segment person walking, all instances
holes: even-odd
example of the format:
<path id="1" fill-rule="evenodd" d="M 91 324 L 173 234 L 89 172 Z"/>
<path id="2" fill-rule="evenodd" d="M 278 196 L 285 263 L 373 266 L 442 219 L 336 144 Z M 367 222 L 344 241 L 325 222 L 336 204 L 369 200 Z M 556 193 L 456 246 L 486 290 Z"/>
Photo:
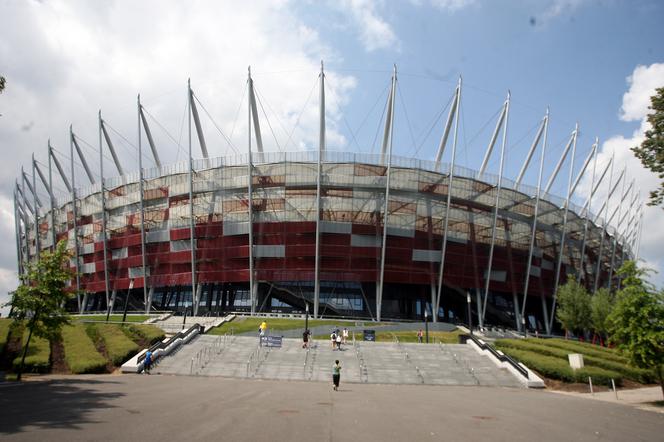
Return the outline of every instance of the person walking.
<path id="1" fill-rule="evenodd" d="M 303 333 L 302 337 L 303 339 L 303 344 L 302 348 L 308 348 L 309 334 L 309 330 L 305 330 Z"/>
<path id="2" fill-rule="evenodd" d="M 420 328 L 417 334 L 418 343 L 422 343 L 423 341 L 423 332 Z"/>
<path id="3" fill-rule="evenodd" d="M 335 364 L 333 367 L 333 390 L 338 391 L 340 380 L 340 376 L 341 368 L 339 360 L 335 360 Z"/>
<path id="4" fill-rule="evenodd" d="M 340 352 L 341 348 L 342 338 L 340 334 L 339 333 L 336 337 L 336 342 L 337 350 L 339 350 Z"/>
<path id="5" fill-rule="evenodd" d="M 336 345 L 336 337 L 337 337 L 335 332 L 333 331 L 330 336 L 331 343 L 332 347 L 332 350 L 334 350 Z"/>
<path id="6" fill-rule="evenodd" d="M 344 326 L 343 333 L 343 344 L 345 345 L 347 344 L 347 340 L 349 336 L 349 332 L 347 328 L 345 327 Z"/>
<path id="7" fill-rule="evenodd" d="M 144 372 L 149 375 L 152 363 L 152 353 L 149 349 L 145 354 L 144 365 Z"/>

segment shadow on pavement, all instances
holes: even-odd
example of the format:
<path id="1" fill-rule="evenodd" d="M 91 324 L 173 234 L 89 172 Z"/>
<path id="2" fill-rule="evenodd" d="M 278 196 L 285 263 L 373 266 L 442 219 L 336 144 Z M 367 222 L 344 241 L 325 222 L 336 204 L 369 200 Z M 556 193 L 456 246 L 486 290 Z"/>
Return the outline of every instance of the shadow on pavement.
<path id="1" fill-rule="evenodd" d="M 87 417 L 96 409 L 114 407 L 109 403 L 116 398 L 124 396 L 124 393 L 99 391 L 103 385 L 107 390 L 109 385 L 117 382 L 88 379 L 59 379 L 53 380 L 0 385 L 0 436 L 28 431 L 30 426 L 45 429 L 78 429 L 82 424 L 95 422 Z"/>

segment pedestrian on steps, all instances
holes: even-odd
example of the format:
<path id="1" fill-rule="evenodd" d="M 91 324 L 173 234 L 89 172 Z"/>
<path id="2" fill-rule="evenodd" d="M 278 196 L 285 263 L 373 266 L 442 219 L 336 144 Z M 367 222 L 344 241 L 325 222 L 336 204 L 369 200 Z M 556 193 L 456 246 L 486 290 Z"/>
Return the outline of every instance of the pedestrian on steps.
<path id="1" fill-rule="evenodd" d="M 338 391 L 340 379 L 340 374 L 341 368 L 339 360 L 335 360 L 335 364 L 333 367 L 333 390 Z"/>
<path id="2" fill-rule="evenodd" d="M 144 364 L 144 373 L 148 374 L 149 376 L 152 363 L 152 352 L 148 349 L 145 355 Z"/>
<path id="3" fill-rule="evenodd" d="M 339 334 L 337 334 L 336 338 L 336 342 L 337 350 L 341 351 L 342 336 Z"/>
<path id="4" fill-rule="evenodd" d="M 308 348 L 309 334 L 310 333 L 308 329 L 303 332 L 303 344 L 302 348 Z"/>
<path id="5" fill-rule="evenodd" d="M 332 347 L 332 350 L 335 350 L 336 342 L 336 333 L 333 331 L 330 336 L 331 343 Z"/>

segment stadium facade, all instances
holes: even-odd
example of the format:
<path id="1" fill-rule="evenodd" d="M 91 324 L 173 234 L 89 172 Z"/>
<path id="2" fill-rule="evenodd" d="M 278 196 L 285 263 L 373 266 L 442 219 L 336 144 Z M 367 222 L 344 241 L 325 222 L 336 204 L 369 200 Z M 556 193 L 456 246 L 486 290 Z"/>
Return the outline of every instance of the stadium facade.
<path id="1" fill-rule="evenodd" d="M 612 163 L 596 171 L 597 142 L 575 178 L 561 166 L 574 163 L 578 127 L 572 132 L 556 168 L 544 186 L 542 174 L 549 118 L 545 115 L 515 181 L 503 176 L 510 97 L 504 102 L 485 155 L 478 171 L 455 165 L 461 89 L 461 80 L 453 94 L 436 159 L 429 160 L 392 156 L 392 137 L 397 77 L 395 69 L 386 107 L 381 153 L 374 155 L 327 151 L 325 144 L 325 74 L 320 74 L 320 142 L 317 151 L 264 152 L 251 74 L 248 80 L 249 136 L 246 154 L 209 158 L 194 93 L 189 86 L 189 161 L 167 165 L 161 163 L 140 98 L 138 102 L 139 171 L 126 174 L 118 158 L 107 125 L 99 113 L 99 147 L 101 178 L 92 174 L 74 131 L 70 128 L 70 170 L 68 174 L 49 143 L 48 173 L 33 159 L 31 176 L 23 171 L 15 189 L 16 237 L 20 271 L 41 252 L 64 240 L 72 252 L 71 267 L 77 275 L 70 285 L 81 292 L 69 307 L 78 311 L 133 310 L 186 310 L 196 315 L 234 311 L 261 312 L 302 312 L 311 306 L 311 315 L 387 319 L 421 319 L 425 311 L 434 320 L 465 321 L 470 310 L 475 323 L 552 330 L 556 290 L 572 274 L 590 289 L 619 285 L 614 271 L 623 260 L 635 258 L 641 222 L 635 190 L 623 172 L 616 180 Z M 621 202 L 609 215 L 608 197 L 595 216 L 591 212 L 592 197 L 602 185 L 611 196 L 620 186 Z M 570 201 L 585 173 L 592 174 L 592 195 L 581 208 Z M 73 161 L 77 156 L 91 185 L 79 189 Z M 567 195 L 561 199 L 548 192 L 556 179 L 567 179 Z M 104 178 L 102 155 L 110 151 L 117 175 Z M 537 184 L 528 186 L 521 181 L 528 167 L 539 168 Z M 59 176 L 69 192 L 61 198 L 53 194 L 53 178 Z M 156 167 L 143 168 L 142 149 L 150 148 Z M 498 175 L 485 172 L 491 156 L 501 158 Z M 38 182 L 48 191 L 49 201 L 39 201 Z M 192 160 L 192 144 L 201 148 L 202 158 Z M 451 162 L 441 162 L 445 149 L 451 150 Z"/>

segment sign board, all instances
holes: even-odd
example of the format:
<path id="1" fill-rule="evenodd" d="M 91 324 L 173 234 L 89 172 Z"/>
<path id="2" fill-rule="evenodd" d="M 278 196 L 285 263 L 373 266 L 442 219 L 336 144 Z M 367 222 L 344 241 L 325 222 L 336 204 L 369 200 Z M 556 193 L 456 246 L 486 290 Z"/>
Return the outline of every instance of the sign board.
<path id="1" fill-rule="evenodd" d="M 374 342 L 375 340 L 375 330 L 364 330 L 363 333 L 363 340 L 365 341 L 369 341 Z"/>
<path id="2" fill-rule="evenodd" d="M 282 346 L 282 337 L 280 336 L 264 336 L 260 339 L 262 339 L 262 346 L 264 347 L 268 347 L 281 348 Z"/>

